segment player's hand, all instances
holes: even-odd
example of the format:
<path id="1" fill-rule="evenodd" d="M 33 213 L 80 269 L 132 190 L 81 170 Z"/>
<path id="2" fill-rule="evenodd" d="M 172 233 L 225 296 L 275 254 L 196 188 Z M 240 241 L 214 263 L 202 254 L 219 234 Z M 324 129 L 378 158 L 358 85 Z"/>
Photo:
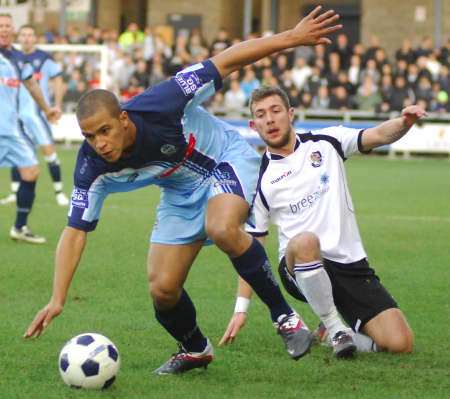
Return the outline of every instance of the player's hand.
<path id="1" fill-rule="evenodd" d="M 32 337 L 38 338 L 42 333 L 44 329 L 48 326 L 50 322 L 62 312 L 63 308 L 61 305 L 58 305 L 50 303 L 46 305 L 43 309 L 38 312 L 31 324 L 30 324 L 23 337 L 26 338 L 34 338 Z"/>
<path id="2" fill-rule="evenodd" d="M 230 321 L 224 334 L 219 343 L 219 346 L 221 346 L 233 343 L 234 340 L 240 329 L 244 327 L 247 318 L 247 314 L 243 312 L 234 313 Z"/>
<path id="3" fill-rule="evenodd" d="M 410 105 L 412 106 L 405 107 L 402 111 L 402 117 L 405 127 L 409 128 L 415 124 L 418 120 L 427 115 L 426 111 L 420 106 L 416 105 Z"/>
<path id="4" fill-rule="evenodd" d="M 294 42 L 292 47 L 304 45 L 310 45 L 312 46 L 320 44 L 331 44 L 331 40 L 325 36 L 327 36 L 341 29 L 343 25 L 335 25 L 335 22 L 339 19 L 339 15 L 333 10 L 331 10 L 321 13 L 322 6 L 318 6 L 299 22 L 291 32 L 292 38 Z"/>
<path id="5" fill-rule="evenodd" d="M 51 107 L 53 108 L 49 108 L 45 113 L 46 116 L 49 122 L 53 124 L 57 122 L 60 119 L 61 115 L 61 111 L 60 109 L 56 107 Z"/>

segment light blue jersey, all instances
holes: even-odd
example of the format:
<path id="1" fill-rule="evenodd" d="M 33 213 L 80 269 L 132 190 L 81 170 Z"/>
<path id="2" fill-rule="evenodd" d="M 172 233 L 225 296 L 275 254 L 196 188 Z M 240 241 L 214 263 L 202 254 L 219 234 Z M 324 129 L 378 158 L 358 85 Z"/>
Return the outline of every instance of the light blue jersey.
<path id="1" fill-rule="evenodd" d="M 19 91 L 19 116 L 24 125 L 25 131 L 35 145 L 47 145 L 53 143 L 52 130 L 45 116 L 36 103 L 26 88 L 22 84 Z M 55 62 L 49 54 L 41 50 L 36 50 L 29 54 L 23 54 L 23 58 L 19 61 L 19 65 L 26 63 L 30 64 L 33 69 L 33 77 L 39 84 L 44 97 L 47 103 L 50 104 L 50 94 L 49 81 L 62 73 L 61 67 Z"/>
<path id="2" fill-rule="evenodd" d="M 26 140 L 20 126 L 18 113 L 19 101 L 19 88 L 22 81 L 31 78 L 32 74 L 32 67 L 28 64 L 19 65 L 18 60 L 15 55 L 17 51 L 2 48 L 0 51 L 0 108 L 2 114 L 0 118 L 0 167 L 10 167 L 14 166 L 23 167 L 35 165 L 37 161 L 33 151 L 29 144 Z"/>
<path id="3" fill-rule="evenodd" d="M 0 136 L 19 135 L 18 119 L 19 99 L 19 90 L 22 81 L 30 78 L 33 72 L 30 64 L 23 64 L 19 65 L 20 60 L 16 56 L 19 52 L 16 50 L 0 49 L 0 106 L 2 113 L 0 120 Z"/>
<path id="4" fill-rule="evenodd" d="M 146 91 L 123 105 L 122 109 L 126 111 L 137 128 L 134 150 L 130 157 L 113 163 L 105 162 L 85 141 L 79 152 L 75 173 L 75 185 L 69 215 L 69 226 L 87 231 L 94 230 L 104 201 L 109 193 L 129 191 L 152 184 L 161 186 L 161 200 L 157 214 L 157 223 L 153 231 L 151 241 L 159 243 L 180 244 L 206 239 L 204 223 L 207 202 L 213 196 L 224 193 L 230 193 L 243 197 L 250 205 L 254 198 L 259 167 L 260 157 L 239 134 L 235 129 L 207 112 L 199 105 L 221 87 L 221 77 L 211 60 L 184 70 L 172 78 Z"/>

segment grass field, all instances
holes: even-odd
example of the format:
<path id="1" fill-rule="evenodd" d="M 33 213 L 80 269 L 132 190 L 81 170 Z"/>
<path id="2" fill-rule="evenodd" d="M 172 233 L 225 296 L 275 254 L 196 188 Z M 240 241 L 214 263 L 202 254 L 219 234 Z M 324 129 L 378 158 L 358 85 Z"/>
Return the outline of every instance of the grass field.
<path id="1" fill-rule="evenodd" d="M 232 347 L 216 348 L 216 358 L 207 371 L 196 371 L 177 377 L 156 377 L 151 374 L 176 348 L 172 340 L 155 321 L 147 291 L 145 264 L 148 239 L 158 198 L 158 190 L 150 188 L 126 194 L 117 194 L 107 199 L 97 231 L 90 234 L 88 246 L 72 286 L 64 312 L 39 340 L 25 341 L 20 337 L 36 312 L 50 297 L 53 268 L 53 253 L 60 233 L 66 223 L 66 211 L 55 205 L 47 171 L 43 169 L 30 226 L 49 240 L 47 246 L 33 246 L 11 242 L 7 235 L 14 217 L 14 207 L 0 207 L 0 398 L 184 398 L 322 398 L 409 398 L 450 398 L 450 307 L 449 303 L 450 259 L 450 164 L 448 160 L 421 159 L 405 161 L 382 158 L 357 158 L 346 163 L 361 231 L 371 263 L 401 306 L 415 333 L 415 352 L 411 355 L 361 354 L 353 361 L 336 361 L 328 348 L 316 346 L 308 356 L 297 362 L 290 360 L 270 323 L 267 312 L 258 300 L 253 301 L 248 324 Z M 58 373 L 57 356 L 65 341 L 74 335 L 88 331 L 100 332 L 111 338 L 119 348 L 122 358 L 121 372 L 114 386 L 106 392 L 90 392 L 70 389 L 63 384 Z M 236 277 L 226 257 L 213 247 L 203 249 L 191 272 L 186 288 L 197 305 L 199 324 L 215 344 L 219 340 L 233 310 Z M 60 149 L 67 193 L 70 189 L 75 150 Z M 295 308 L 300 311 L 312 329 L 318 320 L 305 305 L 289 299 Z M 0 169 L 0 194 L 6 194 L 9 173 Z M 272 264 L 276 264 L 276 241 L 273 233 L 268 247 Z"/>

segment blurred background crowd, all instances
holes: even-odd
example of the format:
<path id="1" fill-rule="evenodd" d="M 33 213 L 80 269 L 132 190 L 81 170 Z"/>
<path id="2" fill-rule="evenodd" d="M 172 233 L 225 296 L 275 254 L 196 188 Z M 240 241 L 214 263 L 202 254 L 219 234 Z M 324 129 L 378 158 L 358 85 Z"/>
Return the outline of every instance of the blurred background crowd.
<path id="1" fill-rule="evenodd" d="M 215 95 L 208 105 L 218 113 L 230 114 L 239 113 L 246 107 L 251 91 L 261 85 L 280 85 L 289 95 L 292 106 L 298 109 L 327 110 L 360 110 L 372 112 L 385 112 L 398 111 L 409 104 L 418 103 L 431 112 L 450 112 L 449 94 L 450 90 L 450 37 L 441 48 L 436 48 L 431 37 L 423 37 L 418 44 L 406 39 L 395 53 L 389 56 L 376 36 L 372 36 L 369 43 L 350 45 L 347 35 L 342 33 L 335 37 L 332 46 L 302 47 L 266 58 L 234 74 L 224 82 L 224 89 Z M 171 44 L 163 35 L 148 27 L 143 30 L 135 23 L 130 23 L 124 32 L 89 27 L 81 32 L 76 26 L 71 26 L 63 38 L 49 31 L 39 37 L 39 43 L 74 44 L 104 44 L 108 50 L 108 69 L 107 88 L 117 93 L 122 100 L 126 100 L 172 75 L 188 65 L 202 61 L 238 42 L 241 38 L 231 38 L 226 29 L 221 29 L 215 39 L 210 42 L 205 40 L 200 30 L 180 31 Z M 66 111 L 71 111 L 79 98 L 85 91 L 100 86 L 99 56 L 79 52 L 57 52 L 52 55 L 63 66 L 66 89 L 65 97 Z"/>

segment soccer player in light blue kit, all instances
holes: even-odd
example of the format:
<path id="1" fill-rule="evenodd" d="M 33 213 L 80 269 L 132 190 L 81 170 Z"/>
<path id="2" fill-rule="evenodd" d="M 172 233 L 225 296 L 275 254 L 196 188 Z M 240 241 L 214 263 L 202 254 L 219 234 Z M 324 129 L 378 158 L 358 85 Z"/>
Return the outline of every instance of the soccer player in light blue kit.
<path id="1" fill-rule="evenodd" d="M 69 223 L 62 235 L 57 249 L 53 293 L 49 303 L 38 313 L 25 333 L 25 337 L 39 336 L 45 327 L 62 311 L 70 284 L 85 246 L 87 233 L 95 228 L 104 199 L 110 193 L 127 191 L 152 184 L 161 186 L 161 201 L 157 211 L 157 221 L 152 233 L 148 262 L 150 289 L 157 320 L 180 344 L 180 351 L 154 372 L 158 374 L 174 374 L 209 365 L 213 358 L 213 347 L 197 325 L 195 307 L 183 287 L 192 263 L 208 237 L 227 254 L 239 275 L 247 281 L 270 310 L 271 317 L 292 358 L 296 360 L 308 352 L 313 336 L 299 317 L 286 302 L 273 275 L 263 247 L 241 228 L 247 219 L 256 188 L 260 157 L 233 128 L 206 112 L 199 105 L 221 87 L 223 78 L 239 68 L 278 51 L 301 45 L 329 44 L 326 35 L 339 29 L 341 25 L 331 26 L 339 17 L 332 11 L 321 14 L 318 7 L 294 28 L 273 36 L 242 42 L 204 62 L 183 70 L 171 79 L 149 89 L 120 107 L 114 95 L 106 90 L 95 90 L 86 94 L 78 103 L 77 118 L 86 140 L 80 148 L 75 173 L 75 184 L 69 214 Z"/>
<path id="2" fill-rule="evenodd" d="M 13 30 L 13 22 L 10 14 L 0 14 L 0 99 L 2 114 L 0 121 L 0 167 L 12 167 L 17 166 L 21 177 L 21 181 L 17 195 L 17 214 L 15 223 L 10 232 L 10 237 L 15 240 L 38 244 L 45 243 L 45 238 L 33 234 L 27 225 L 28 216 L 31 210 L 35 195 L 35 187 L 39 172 L 37 161 L 32 147 L 27 143 L 20 126 L 18 115 L 19 86 L 23 83 L 50 120 L 56 120 L 60 113 L 57 109 L 49 108 L 36 81 L 32 77 L 33 70 L 29 64 L 19 65 L 16 53 L 12 48 Z"/>
<path id="3" fill-rule="evenodd" d="M 67 196 L 62 192 L 63 186 L 61 178 L 61 172 L 60 163 L 55 148 L 51 128 L 45 116 L 28 91 L 25 86 L 21 85 L 19 91 L 19 117 L 27 134 L 35 146 L 40 147 L 48 167 L 54 188 L 56 202 L 61 206 L 67 206 L 69 202 Z M 34 48 L 37 40 L 33 26 L 25 25 L 19 29 L 18 40 L 22 51 L 13 50 L 18 60 L 19 68 L 28 62 L 34 69 L 33 78 L 38 81 L 46 102 L 50 104 L 50 83 L 53 87 L 55 106 L 61 109 L 63 93 L 62 69 L 47 52 Z M 8 204 L 16 201 L 16 194 L 21 180 L 17 168 L 12 168 L 12 174 L 11 193 L 5 198 L 0 200 L 0 204 Z"/>

